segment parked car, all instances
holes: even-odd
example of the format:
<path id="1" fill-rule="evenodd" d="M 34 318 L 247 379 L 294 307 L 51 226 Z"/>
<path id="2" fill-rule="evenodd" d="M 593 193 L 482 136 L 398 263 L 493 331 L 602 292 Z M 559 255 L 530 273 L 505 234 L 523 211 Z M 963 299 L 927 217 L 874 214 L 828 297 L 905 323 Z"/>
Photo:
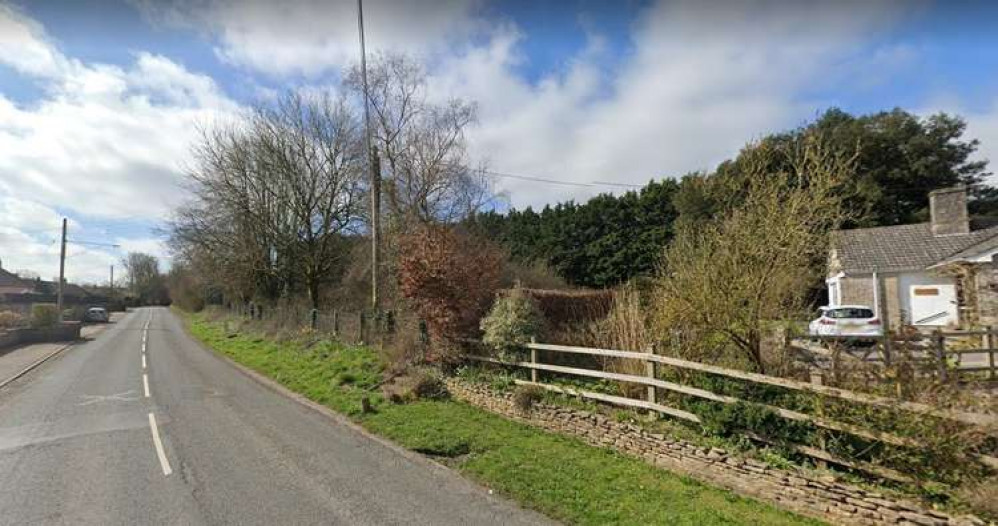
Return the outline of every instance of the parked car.
<path id="1" fill-rule="evenodd" d="M 83 321 L 99 323 L 105 323 L 109 321 L 109 315 L 106 309 L 101 307 L 91 307 L 84 313 Z"/>
<path id="2" fill-rule="evenodd" d="M 858 340 L 880 338 L 883 334 L 883 326 L 871 307 L 860 305 L 840 305 L 838 306 L 823 306 L 818 309 L 817 318 L 809 323 L 809 335 L 814 336 L 833 336 L 854 337 Z"/>

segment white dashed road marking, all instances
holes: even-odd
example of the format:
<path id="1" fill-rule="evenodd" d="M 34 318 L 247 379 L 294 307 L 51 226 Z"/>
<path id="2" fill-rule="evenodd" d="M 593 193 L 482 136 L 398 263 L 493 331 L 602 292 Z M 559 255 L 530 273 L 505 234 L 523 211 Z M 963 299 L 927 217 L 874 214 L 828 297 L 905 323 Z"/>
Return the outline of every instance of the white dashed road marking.
<path id="1" fill-rule="evenodd" d="M 164 476 L 168 476 L 173 473 L 169 463 L 164 450 L 155 418 L 154 414 L 150 412 L 148 415 L 150 427 L 155 448 Z"/>

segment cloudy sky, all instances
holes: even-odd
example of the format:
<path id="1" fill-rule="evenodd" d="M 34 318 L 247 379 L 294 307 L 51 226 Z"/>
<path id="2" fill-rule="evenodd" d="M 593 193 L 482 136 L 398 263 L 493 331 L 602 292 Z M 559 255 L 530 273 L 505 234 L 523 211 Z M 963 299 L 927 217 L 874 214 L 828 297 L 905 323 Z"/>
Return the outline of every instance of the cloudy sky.
<path id="1" fill-rule="evenodd" d="M 923 114 L 941 110 L 961 114 L 969 123 L 969 135 L 982 139 L 981 157 L 998 159 L 998 9 L 981 2 L 933 2 L 645 1 L 366 0 L 365 17 L 369 50 L 402 50 L 419 56 L 428 65 L 435 93 L 478 101 L 481 120 L 469 136 L 473 154 L 495 171 L 574 183 L 568 186 L 497 177 L 496 186 L 516 208 L 587 196 L 622 188 L 597 183 L 636 184 L 712 167 L 755 137 L 802 124 L 830 106 L 860 113 L 900 107 Z M 130 249 L 168 256 L 155 229 L 184 198 L 183 171 L 196 129 L 287 89 L 335 85 L 342 69 L 357 58 L 356 1 L 129 0 L 0 2 L 0 259 L 5 269 L 30 269 L 47 278 L 57 273 L 60 218 L 70 220 L 68 278 L 81 281 L 105 281 L 108 267 Z M 117 249 L 82 242 L 119 244 Z"/>

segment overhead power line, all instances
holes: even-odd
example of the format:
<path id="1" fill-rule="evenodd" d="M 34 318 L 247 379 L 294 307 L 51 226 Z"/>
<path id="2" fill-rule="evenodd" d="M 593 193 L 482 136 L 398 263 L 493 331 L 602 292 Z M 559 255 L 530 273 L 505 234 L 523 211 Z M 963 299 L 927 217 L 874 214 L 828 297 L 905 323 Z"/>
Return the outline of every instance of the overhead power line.
<path id="1" fill-rule="evenodd" d="M 610 186 L 630 188 L 641 188 L 642 185 L 596 181 L 587 182 L 558 180 L 547 178 L 487 170 L 482 170 L 483 173 L 496 177 L 508 178 L 529 181 L 539 182 L 558 185 L 582 187 Z"/>

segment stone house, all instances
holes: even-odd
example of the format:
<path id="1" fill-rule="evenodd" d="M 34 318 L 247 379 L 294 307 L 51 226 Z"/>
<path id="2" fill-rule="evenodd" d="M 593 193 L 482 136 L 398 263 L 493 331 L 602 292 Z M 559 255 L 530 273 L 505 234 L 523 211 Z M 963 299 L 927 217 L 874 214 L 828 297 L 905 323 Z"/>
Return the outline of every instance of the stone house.
<path id="1" fill-rule="evenodd" d="M 925 328 L 944 327 L 967 327 L 998 324 L 998 273 L 995 269 L 998 262 L 998 224 L 972 220 L 968 215 L 966 186 L 934 190 L 929 195 L 931 221 L 924 223 L 837 231 L 833 233 L 826 281 L 830 305 L 860 304 L 870 306 L 893 327 L 908 325 Z"/>

